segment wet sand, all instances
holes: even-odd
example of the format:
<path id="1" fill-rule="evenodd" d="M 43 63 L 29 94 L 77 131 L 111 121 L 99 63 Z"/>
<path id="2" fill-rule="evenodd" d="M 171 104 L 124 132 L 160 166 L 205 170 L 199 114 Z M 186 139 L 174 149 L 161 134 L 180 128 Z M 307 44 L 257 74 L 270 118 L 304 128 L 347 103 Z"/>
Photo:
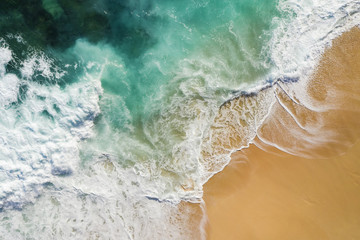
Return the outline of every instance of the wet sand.
<path id="1" fill-rule="evenodd" d="M 360 35 L 360 28 L 354 28 L 333 41 L 333 46 L 326 50 L 306 89 L 306 96 L 298 96 L 300 84 L 278 85 L 273 88 L 277 101 L 273 106 L 270 115 L 258 131 L 258 135 L 249 148 L 233 154 L 231 163 L 222 171 L 209 180 L 204 187 L 204 196 L 208 217 L 207 231 L 208 239 L 278 239 L 304 239 L 308 240 L 331 239 L 360 239 Z"/>

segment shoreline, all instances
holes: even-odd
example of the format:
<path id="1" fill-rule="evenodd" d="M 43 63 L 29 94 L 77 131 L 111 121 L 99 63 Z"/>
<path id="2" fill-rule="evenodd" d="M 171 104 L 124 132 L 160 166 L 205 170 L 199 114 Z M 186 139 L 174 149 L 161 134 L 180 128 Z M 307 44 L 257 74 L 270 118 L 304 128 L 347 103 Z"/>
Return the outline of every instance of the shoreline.
<path id="1" fill-rule="evenodd" d="M 360 199 L 360 165 L 355 161 L 360 154 L 360 134 L 358 121 L 360 105 L 357 95 L 360 84 L 354 81 L 360 77 L 360 31 L 357 26 L 334 40 L 331 48 L 326 49 L 314 74 L 307 88 L 307 96 L 298 96 L 296 91 L 291 92 L 291 97 L 278 89 L 273 88 L 277 95 L 277 103 L 272 110 L 272 114 L 267 118 L 258 131 L 258 136 L 249 147 L 233 154 L 230 164 L 221 172 L 212 177 L 204 186 L 204 195 L 209 221 L 206 229 L 209 239 L 283 239 L 346 239 L 346 237 L 360 237 L 360 230 L 353 228 L 341 232 L 337 226 L 343 225 L 343 229 L 355 222 L 354 227 L 360 223 L 360 208 L 356 206 Z M 339 202 L 325 203 L 328 199 L 335 199 Z M 335 215 L 327 218 L 327 213 L 333 211 Z M 347 203 L 346 210 L 342 206 L 341 201 Z M 282 86 L 287 90 L 292 84 Z M 352 167 L 343 167 L 344 163 Z M 319 108 L 324 110 L 308 110 Z M 332 190 L 337 185 L 337 191 Z M 292 98 L 299 100 L 294 102 Z"/>

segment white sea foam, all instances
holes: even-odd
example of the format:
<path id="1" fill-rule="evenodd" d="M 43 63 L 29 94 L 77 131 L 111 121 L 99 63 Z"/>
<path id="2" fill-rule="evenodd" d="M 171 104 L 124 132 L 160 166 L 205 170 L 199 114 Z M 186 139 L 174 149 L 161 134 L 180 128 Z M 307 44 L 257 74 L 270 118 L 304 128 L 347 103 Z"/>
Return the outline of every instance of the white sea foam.
<path id="1" fill-rule="evenodd" d="M 2 176 L 2 183 L 0 187 L 0 208 L 20 208 L 25 204 L 33 201 L 43 190 L 42 184 L 59 175 L 68 175 L 76 170 L 79 161 L 78 144 L 79 140 L 90 136 L 94 117 L 99 114 L 98 99 L 99 91 L 99 83 L 91 81 L 82 81 L 68 86 L 64 89 L 60 89 L 57 85 L 51 86 L 42 85 L 29 80 L 36 71 L 46 78 L 59 78 L 63 75 L 52 67 L 52 61 L 40 54 L 30 56 L 23 63 L 21 79 L 15 75 L 5 73 L 5 66 L 11 59 L 11 50 L 3 47 L 0 52 L 1 63 L 0 98 L 0 131 L 1 135 L 0 148 L 0 165 Z M 26 86 L 26 91 L 22 97 L 22 103 L 18 103 L 19 85 Z"/>
<path id="2" fill-rule="evenodd" d="M 238 100 L 234 101 L 233 106 L 228 106 L 219 111 L 221 116 L 213 124 L 214 129 L 210 129 L 207 137 L 202 144 L 206 154 L 202 161 L 204 177 L 202 183 L 206 182 L 213 174 L 220 171 L 229 163 L 231 153 L 248 146 L 256 136 L 258 128 L 271 112 L 271 108 L 276 100 L 276 88 L 264 91 L 263 89 L 275 84 L 291 98 L 295 101 L 301 101 L 302 106 L 312 110 L 321 112 L 335 107 L 332 102 L 325 106 L 317 104 L 313 98 L 308 97 L 306 86 L 311 75 L 314 71 L 325 48 L 330 46 L 333 39 L 360 23 L 360 3 L 356 1 L 279 1 L 279 8 L 285 16 L 293 16 L 289 18 L 273 18 L 273 31 L 269 45 L 264 48 L 269 50 L 273 66 L 266 79 L 270 79 L 270 83 L 264 79 L 258 81 L 256 86 L 249 84 L 241 87 L 248 94 L 260 92 L 256 97 L 240 100 L 242 108 L 237 108 Z M 326 132 L 315 141 L 319 144 L 332 138 L 331 132 Z M 312 132 L 311 127 L 319 127 L 321 123 L 320 119 L 316 126 L 307 126 L 306 131 Z M 235 147 L 231 142 L 232 138 L 238 143 Z M 268 142 L 266 143 L 281 148 L 275 143 Z M 249 116 L 247 108 L 251 109 Z"/>
<path id="3" fill-rule="evenodd" d="M 291 13 L 296 16 L 288 21 L 284 21 L 277 19 L 275 21 L 278 26 L 274 31 L 274 35 L 270 43 L 271 55 L 276 68 L 272 73 L 275 78 L 281 76 L 296 77 L 300 78 L 295 87 L 287 90 L 288 94 L 293 95 L 296 93 L 297 98 L 301 96 L 302 104 L 305 104 L 308 108 L 319 111 L 322 111 L 326 109 L 316 109 L 316 104 L 312 103 L 312 100 L 307 98 L 306 88 L 307 82 L 318 63 L 320 58 L 326 47 L 330 47 L 332 40 L 353 27 L 360 24 L 360 2 L 348 0 L 316 1 L 293 1 L 280 1 L 279 7 L 282 11 Z M 329 108 L 331 105 L 321 107 Z"/>
<path id="4" fill-rule="evenodd" d="M 147 152 L 152 151 L 134 138 L 124 133 L 117 135 L 109 128 L 105 133 L 107 138 L 120 137 L 109 141 L 113 143 L 108 149 L 94 148 L 101 151 L 82 162 L 80 156 L 80 148 L 85 155 L 95 149 L 86 149 L 92 146 L 83 143 L 93 136 L 94 118 L 100 114 L 99 96 L 103 94 L 100 83 L 104 68 L 113 62 L 100 60 L 89 65 L 83 76 L 62 88 L 55 84 L 40 84 L 33 80 L 35 74 L 39 74 L 45 78 L 55 80 L 63 75 L 57 75 L 53 61 L 42 53 L 31 54 L 21 65 L 21 77 L 6 73 L 4 65 L 11 60 L 11 49 L 4 50 L 3 65 L 4 71 L 1 80 L 1 86 L 6 94 L 1 95 L 1 106 L 6 106 L 0 109 L 0 204 L 2 219 L 0 223 L 0 235 L 7 239 L 21 239 L 34 236 L 38 239 L 59 239 L 108 238 L 131 239 L 169 239 L 194 238 L 194 230 L 187 227 L 192 215 L 191 208 L 185 206 L 180 209 L 170 202 L 179 202 L 179 194 L 170 190 L 175 181 L 170 177 L 158 177 L 162 172 L 152 172 L 158 166 L 140 161 L 131 168 L 121 165 L 123 159 L 136 158 L 130 150 L 135 147 L 138 152 L 142 149 Z M 18 103 L 19 86 L 26 86 L 26 90 Z M 185 193 L 189 198 L 194 198 L 194 194 Z M 115 151 L 119 148 L 123 155 Z M 112 97 L 104 95 L 104 99 Z"/>
<path id="5" fill-rule="evenodd" d="M 214 120 L 220 105 L 224 100 L 233 98 L 238 95 L 240 91 L 233 93 L 230 89 L 239 89 L 249 94 L 255 93 L 274 84 L 278 84 L 291 97 L 295 94 L 301 97 L 302 104 L 310 109 L 321 111 L 326 109 L 318 109 L 306 96 L 306 87 L 307 81 L 316 67 L 320 57 L 326 47 L 330 46 L 332 40 L 360 22 L 359 15 L 359 3 L 355 1 L 335 1 L 329 4 L 322 1 L 303 2 L 281 1 L 278 8 L 284 12 L 285 18 L 274 18 L 272 37 L 268 46 L 263 47 L 268 50 L 273 66 L 268 74 L 255 84 L 233 81 L 242 74 L 249 76 L 245 70 L 236 72 L 237 68 L 245 67 L 239 59 L 234 59 L 233 52 L 242 53 L 242 48 L 229 46 L 228 52 L 216 53 L 212 57 L 207 53 L 206 57 L 201 55 L 190 59 L 185 59 L 181 64 L 181 69 L 171 84 L 174 88 L 179 80 L 179 91 L 168 104 L 163 113 L 164 119 L 157 122 L 158 126 L 147 126 L 147 129 L 157 129 L 148 135 L 169 134 L 169 129 L 184 129 L 184 140 L 176 144 L 168 144 L 173 148 L 171 163 L 172 167 L 164 165 L 162 167 L 177 173 L 182 177 L 180 186 L 175 184 L 152 189 L 158 190 L 150 192 L 151 196 L 172 201 L 198 199 L 202 192 L 202 185 L 215 173 L 222 170 L 229 162 L 231 153 L 247 146 L 255 137 L 258 129 L 269 114 L 276 99 L 274 89 L 264 91 L 253 98 L 248 97 L 244 102 L 243 109 L 233 111 L 229 109 L 228 113 L 224 113 L 224 121 L 218 123 Z M 268 66 L 267 62 L 257 62 L 246 54 L 246 60 L 252 62 L 253 66 Z M 139 166 L 139 173 L 146 169 L 154 170 L 159 166 L 155 164 L 144 168 Z M 237 146 L 231 144 L 232 139 L 239 138 Z M 184 120 L 186 125 L 176 122 L 176 118 Z M 158 177 L 160 183 L 167 178 Z M 184 191 L 185 186 L 192 191 Z M 220 142 L 226 145 L 216 146 Z M 237 39 L 235 34 L 234 38 L 231 44 Z M 292 81 L 292 84 L 281 84 Z M 211 123 L 216 130 L 211 129 Z M 236 131 L 229 131 L 232 127 Z M 169 189 L 175 191 L 170 194 Z M 235 31 L 230 31 L 233 36 Z M 226 64 L 231 61 L 231 66 Z"/>
<path id="6" fill-rule="evenodd" d="M 0 88 L 0 106 L 4 108 L 5 107 L 9 105 L 10 103 L 18 101 L 17 100 L 19 84 L 19 79 L 13 74 L 6 74 L 2 76 L 1 75 Z"/>
<path id="7" fill-rule="evenodd" d="M 1 234 L 7 238 L 15 237 L 21 239 L 27 236 L 37 236 L 37 239 L 67 239 L 71 238 L 80 239 L 91 239 L 95 238 L 106 239 L 193 239 L 192 230 L 186 226 L 193 220 L 189 218 L 193 214 L 189 208 L 185 208 L 180 212 L 177 206 L 145 198 L 141 194 L 135 174 L 108 160 L 104 159 L 94 164 L 84 171 L 79 171 L 77 176 L 70 178 L 64 178 L 54 182 L 55 186 L 48 186 L 46 194 L 41 196 L 34 205 L 29 206 L 18 212 L 7 212 L 3 214 L 2 229 Z"/>
<path id="8" fill-rule="evenodd" d="M 287 114 L 274 117 L 267 122 L 267 126 L 282 126 L 284 131 L 288 131 L 289 135 L 283 138 L 274 138 L 267 132 L 271 129 L 266 129 L 267 133 L 259 132 L 258 137 L 264 143 L 289 153 L 305 157 L 309 157 L 308 153 L 306 149 L 329 146 L 330 142 L 336 144 L 340 150 L 346 143 L 337 141 L 339 134 L 336 129 L 328 128 L 324 122 L 321 113 L 331 111 L 339 108 L 341 101 L 333 95 L 338 93 L 333 90 L 329 91 L 325 101 L 320 101 L 310 93 L 315 91 L 309 91 L 308 84 L 318 64 L 320 59 L 326 48 L 331 46 L 333 40 L 344 32 L 349 30 L 360 23 L 360 3 L 357 1 L 332 1 L 328 2 L 318 1 L 305 2 L 283 1 L 280 4 L 280 8 L 293 13 L 296 17 L 290 21 L 280 22 L 271 43 L 272 54 L 276 68 L 274 72 L 274 76 L 287 76 L 291 78 L 297 78 L 300 80 L 288 84 L 283 81 L 278 81 L 273 92 L 277 95 L 278 90 L 296 104 L 290 109 L 287 107 L 288 103 L 284 102 L 281 98 L 277 98 L 278 105 L 271 114 L 280 114 L 283 110 Z M 298 114 L 302 113 L 308 117 L 307 121 L 297 119 L 293 111 Z M 330 149 L 327 151 L 335 153 L 338 149 Z M 286 119 L 291 118 L 296 126 Z"/>
<path id="9" fill-rule="evenodd" d="M 4 46 L 0 48 L 0 80 L 1 78 L 0 85 L 0 106 L 3 108 L 10 104 L 11 103 L 16 101 L 17 100 L 17 96 L 19 84 L 19 80 L 15 75 L 11 74 L 6 74 L 6 68 L 5 70 L 6 65 L 10 62 L 12 58 L 12 54 L 8 47 Z"/>
<path id="10" fill-rule="evenodd" d="M 214 127 L 234 126 L 237 136 L 242 138 L 241 145 L 232 146 L 229 140 L 235 133 L 211 130 L 220 104 L 238 95 L 237 90 L 245 90 L 249 93 L 262 89 L 269 81 L 260 81 L 258 86 L 236 82 L 237 78 L 247 73 L 246 69 L 236 71 L 245 61 L 234 62 L 235 54 L 245 50 L 238 46 L 229 49 L 231 56 L 220 55 L 209 59 L 205 53 L 201 58 L 185 59 L 180 65 L 178 74 L 169 85 L 178 87 L 170 100 L 160 110 L 149 103 L 145 108 L 157 110 L 149 121 L 142 122 L 143 138 L 136 138 L 134 121 L 122 98 L 104 94 L 100 86 L 100 78 L 106 66 L 113 64 L 119 71 L 119 78 L 126 76 L 126 67 L 119 57 L 113 56 L 106 46 L 94 46 L 80 40 L 72 51 L 95 56 L 82 59 L 87 69 L 82 79 L 61 88 L 55 84 L 43 85 L 30 80 L 36 73 L 47 79 L 60 79 L 64 73 L 56 67 L 53 61 L 42 53 L 32 53 L 21 65 L 21 77 L 6 73 L 6 64 L 12 60 L 11 49 L 3 45 L 0 49 L 0 179 L 0 209 L 25 208 L 21 211 L 4 211 L 0 232 L 6 239 L 37 236 L 41 239 L 98 238 L 140 239 L 181 239 L 192 234 L 184 228 L 189 212 L 181 213 L 173 203 L 183 200 L 201 203 L 203 183 L 229 163 L 231 153 L 248 145 L 256 135 L 257 130 L 267 116 L 276 98 L 271 91 L 263 91 L 263 95 L 244 100 L 245 108 L 240 111 L 226 110 L 222 124 Z M 296 12 L 291 19 L 274 19 L 273 37 L 268 46 L 274 67 L 266 80 L 283 78 L 300 79 L 295 91 L 305 91 L 300 85 L 306 85 L 306 79 L 311 73 L 324 49 L 338 35 L 359 23 L 359 3 L 352 1 L 303 1 L 280 1 L 279 8 L 283 11 Z M 95 138 L 93 146 L 90 141 L 95 117 L 100 114 L 99 98 L 102 94 L 102 101 L 117 101 L 123 113 L 124 132 L 114 132 L 109 125 L 104 124 L 104 135 L 111 146 L 93 147 L 98 143 Z M 215 135 L 228 145 L 215 149 L 211 144 Z M 96 152 L 85 163 L 81 162 L 80 152 L 92 152 Z M 255 66 L 267 66 L 268 62 L 255 62 L 248 53 L 245 58 Z M 17 105 L 20 86 L 26 86 L 27 90 L 22 97 L 22 103 Z M 235 38 L 228 42 L 236 42 L 236 32 L 230 23 L 228 32 Z M 203 155 L 205 150 L 210 153 L 210 157 Z M 124 81 L 124 87 L 129 88 L 128 84 Z M 144 145 L 143 137 L 149 143 Z M 167 71 L 159 65 L 159 70 Z M 72 66 L 77 69 L 81 64 Z"/>

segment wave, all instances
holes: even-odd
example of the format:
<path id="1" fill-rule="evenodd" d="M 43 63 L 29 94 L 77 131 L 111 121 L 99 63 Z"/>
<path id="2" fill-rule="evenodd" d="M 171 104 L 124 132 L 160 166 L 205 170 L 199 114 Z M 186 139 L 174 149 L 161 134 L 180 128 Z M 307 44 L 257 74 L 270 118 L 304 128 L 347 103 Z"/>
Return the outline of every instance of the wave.
<path id="1" fill-rule="evenodd" d="M 0 231 L 6 236 L 40 236 L 44 238 L 93 237 L 115 237 L 127 239 L 169 238 L 178 239 L 188 236 L 200 238 L 197 227 L 206 218 L 200 208 L 189 205 L 176 205 L 182 201 L 202 203 L 202 186 L 210 177 L 223 169 L 229 163 L 231 153 L 248 146 L 258 136 L 265 142 L 286 149 L 277 140 L 261 133 L 262 128 L 276 107 L 285 108 L 287 117 L 293 117 L 300 128 L 310 131 L 306 123 L 294 117 L 290 104 L 301 103 L 304 108 L 320 112 L 324 111 L 308 93 L 306 86 L 324 50 L 334 38 L 359 23 L 359 4 L 355 1 L 334 1 L 330 4 L 314 1 L 309 6 L 307 2 L 281 1 L 277 7 L 272 6 L 273 13 L 266 16 L 267 25 L 261 19 L 261 14 L 252 8 L 257 19 L 236 13 L 244 6 L 229 5 L 224 11 L 224 20 L 218 25 L 208 10 L 203 13 L 199 5 L 194 12 L 179 14 L 168 5 L 145 4 L 144 9 L 134 9 L 134 16 L 152 16 L 150 36 L 158 36 L 154 42 L 137 43 L 142 49 L 131 53 L 131 40 L 126 40 L 124 45 L 116 45 L 110 41 L 97 41 L 91 38 L 75 40 L 64 49 L 48 51 L 34 48 L 19 35 L 10 35 L 3 40 L 0 52 L 0 147 L 1 171 L 0 202 L 3 218 Z M 55 1 L 45 1 L 44 7 L 55 18 L 61 18 L 62 13 Z M 207 32 L 207 23 L 194 17 L 199 10 L 211 23 L 211 31 Z M 145 22 L 134 20 L 136 27 L 149 27 Z M 271 125 L 281 129 L 282 122 Z M 192 211 L 203 216 L 197 220 Z M 19 54 L 19 49 L 25 49 L 25 56 Z M 282 101 L 284 97 L 291 99 L 292 103 Z M 125 21 L 113 18 L 121 25 Z M 179 34 L 173 32 L 172 28 L 179 29 Z M 295 155 L 299 151 L 287 149 Z M 193 228 L 188 227 L 187 221 L 193 224 Z M 327 108 L 335 107 L 329 102 Z M 266 3 L 261 10 L 268 9 Z"/>
<path id="2" fill-rule="evenodd" d="M 279 8 L 286 14 L 290 14 L 297 17 L 278 19 L 274 19 L 276 27 L 273 32 L 269 45 L 273 67 L 265 79 L 257 82 L 258 86 L 239 91 L 239 95 L 234 97 L 222 106 L 203 143 L 203 150 L 202 163 L 208 171 L 203 179 L 204 183 L 214 174 L 222 170 L 229 162 L 232 153 L 247 147 L 254 141 L 255 137 L 259 137 L 264 144 L 257 142 L 258 145 L 270 145 L 290 153 L 303 156 L 309 148 L 296 146 L 300 142 L 293 139 L 309 139 L 308 146 L 319 147 L 334 140 L 336 134 L 330 131 L 325 131 L 323 120 L 319 113 L 332 109 L 339 109 L 344 107 L 335 106 L 335 99 L 320 102 L 312 95 L 316 90 L 309 91 L 309 83 L 313 78 L 313 74 L 325 49 L 330 46 L 334 39 L 360 23 L 359 15 L 360 5 L 355 1 L 337 1 L 332 4 L 325 4 L 318 0 L 309 5 L 305 3 L 295 3 L 291 1 L 280 1 Z M 289 123 L 285 123 L 289 117 L 293 118 L 300 130 L 293 130 L 291 136 L 284 137 L 283 141 L 271 137 L 271 131 L 281 131 L 295 127 Z M 298 116 L 300 110 L 303 115 L 309 115 L 305 120 Z M 321 136 L 311 137 L 313 134 L 321 132 Z M 289 138 L 295 144 L 293 149 L 289 142 Z M 272 119 L 277 122 L 270 123 L 268 119 Z M 280 109 L 285 112 L 281 113 L 274 109 Z M 315 14 L 309 14 L 310 8 Z M 288 109 L 291 104 L 293 109 Z M 263 136 L 266 130 L 266 137 Z"/>

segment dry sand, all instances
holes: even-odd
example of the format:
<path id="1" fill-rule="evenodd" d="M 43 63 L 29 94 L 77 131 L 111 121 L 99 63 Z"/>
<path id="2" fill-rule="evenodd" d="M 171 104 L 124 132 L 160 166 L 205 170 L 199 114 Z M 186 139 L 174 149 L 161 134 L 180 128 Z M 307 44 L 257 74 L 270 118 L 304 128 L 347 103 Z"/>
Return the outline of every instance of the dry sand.
<path id="1" fill-rule="evenodd" d="M 269 116 L 258 131 L 258 136 L 250 147 L 232 155 L 232 161 L 224 170 L 213 177 L 204 185 L 204 196 L 208 217 L 207 233 L 209 239 L 265 239 L 290 240 L 360 239 L 360 65 L 360 29 L 354 28 L 333 41 L 333 46 L 326 50 L 317 69 L 307 87 L 307 97 L 297 96 L 297 92 L 290 89 L 300 87 L 295 84 L 291 86 L 281 85 L 273 87 L 278 100 Z"/>

